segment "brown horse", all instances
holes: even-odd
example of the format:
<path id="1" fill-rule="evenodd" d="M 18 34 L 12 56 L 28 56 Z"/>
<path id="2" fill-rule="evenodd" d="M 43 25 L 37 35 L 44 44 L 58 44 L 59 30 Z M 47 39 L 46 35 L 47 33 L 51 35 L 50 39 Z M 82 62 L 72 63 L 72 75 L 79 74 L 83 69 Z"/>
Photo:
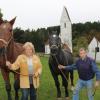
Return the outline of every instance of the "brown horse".
<path id="1" fill-rule="evenodd" d="M 10 95 L 11 90 L 11 86 L 9 77 L 9 73 L 12 72 L 7 68 L 6 64 L 6 60 L 8 60 L 13 63 L 16 59 L 18 55 L 22 53 L 23 51 L 22 44 L 16 43 L 14 42 L 13 33 L 13 25 L 15 21 L 16 17 L 10 21 L 2 21 L 4 20 L 0 19 L 0 64 L 1 72 L 5 82 L 5 87 L 7 92 L 8 98 L 8 100 L 12 100 L 11 93 Z M 19 82 L 19 75 L 15 73 L 14 74 L 15 83 L 14 81 L 15 96 L 15 100 L 18 100 L 18 96 Z"/>

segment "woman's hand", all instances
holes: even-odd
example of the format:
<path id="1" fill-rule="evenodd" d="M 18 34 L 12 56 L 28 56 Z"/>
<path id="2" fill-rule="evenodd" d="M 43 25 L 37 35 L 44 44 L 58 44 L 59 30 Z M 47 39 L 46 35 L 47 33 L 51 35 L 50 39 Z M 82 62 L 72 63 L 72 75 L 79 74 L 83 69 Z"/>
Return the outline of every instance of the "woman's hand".
<path id="1" fill-rule="evenodd" d="M 6 61 L 6 67 L 7 65 L 10 70 L 11 67 L 11 63 L 8 61 Z"/>
<path id="2" fill-rule="evenodd" d="M 39 72 L 36 72 L 34 75 L 34 77 L 38 77 L 40 75 Z"/>
<path id="3" fill-rule="evenodd" d="M 99 81 L 96 81 L 95 84 L 95 88 L 99 87 L 99 83 L 100 83 Z"/>
<path id="4" fill-rule="evenodd" d="M 58 65 L 59 70 L 60 69 L 64 69 L 66 67 L 62 65 Z"/>

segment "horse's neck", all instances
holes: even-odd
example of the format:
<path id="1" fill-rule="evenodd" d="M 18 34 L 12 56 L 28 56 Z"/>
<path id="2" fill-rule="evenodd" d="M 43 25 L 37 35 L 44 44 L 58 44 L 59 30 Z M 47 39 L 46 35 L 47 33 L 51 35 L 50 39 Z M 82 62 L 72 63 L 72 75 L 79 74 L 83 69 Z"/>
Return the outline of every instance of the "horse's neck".
<path id="1" fill-rule="evenodd" d="M 66 61 L 65 63 L 66 58 L 65 60 L 65 54 L 63 50 L 61 48 L 56 56 L 57 60 L 58 58 L 59 64 L 61 64 L 65 65 Z"/>
<path id="2" fill-rule="evenodd" d="M 56 57 L 61 57 L 59 56 L 63 53 L 62 49 L 59 49 L 57 54 Z"/>
<path id="3" fill-rule="evenodd" d="M 10 53 L 11 50 L 12 52 L 14 48 L 14 40 L 12 39 L 8 45 L 7 49 Z"/>
<path id="4" fill-rule="evenodd" d="M 63 53 L 62 49 L 59 49 L 58 53 L 57 53 L 56 57 L 59 61 L 63 58 L 60 57 L 62 57 L 62 53 Z"/>
<path id="5" fill-rule="evenodd" d="M 11 60 L 14 55 L 14 40 L 12 39 L 8 45 L 7 50 L 7 55 L 8 61 L 10 58 Z"/>

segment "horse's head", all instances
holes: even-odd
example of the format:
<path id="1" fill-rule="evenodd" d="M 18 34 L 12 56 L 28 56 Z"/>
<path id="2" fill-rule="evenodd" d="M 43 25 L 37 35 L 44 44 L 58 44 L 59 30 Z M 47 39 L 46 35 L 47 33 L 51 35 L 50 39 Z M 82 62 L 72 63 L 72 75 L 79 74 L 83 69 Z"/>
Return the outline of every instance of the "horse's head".
<path id="1" fill-rule="evenodd" d="M 16 18 L 15 18 L 10 21 L 2 21 L 4 20 L 0 19 L 0 48 L 2 48 L 8 45 L 12 37 L 13 33 L 12 28 L 13 28 L 13 24 L 14 24 Z"/>
<path id="2" fill-rule="evenodd" d="M 58 32 L 51 32 L 53 33 L 49 34 L 49 43 L 51 54 L 56 55 L 60 49 L 61 47 L 61 40 L 58 34 L 56 33 Z"/>
<path id="3" fill-rule="evenodd" d="M 13 36 L 13 30 L 12 32 L 13 25 L 15 21 L 16 18 L 15 18 L 10 21 L 2 21 L 4 20 L 0 19 L 0 56 L 4 54 L 5 52 L 5 47 L 7 47 L 11 40 Z"/>

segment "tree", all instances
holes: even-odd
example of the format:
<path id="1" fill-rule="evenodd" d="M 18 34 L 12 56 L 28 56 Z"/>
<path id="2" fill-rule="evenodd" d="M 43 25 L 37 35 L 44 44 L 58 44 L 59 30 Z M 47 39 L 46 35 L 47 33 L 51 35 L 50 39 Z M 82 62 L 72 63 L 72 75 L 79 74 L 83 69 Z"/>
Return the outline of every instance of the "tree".
<path id="1" fill-rule="evenodd" d="M 2 19 L 3 15 L 1 11 L 1 8 L 0 10 L 0 19 Z"/>
<path id="2" fill-rule="evenodd" d="M 24 39 L 23 36 L 25 32 L 23 32 L 25 31 L 20 28 L 16 27 L 13 31 L 14 35 L 14 38 L 16 42 L 19 42 L 24 43 Z"/>
<path id="3" fill-rule="evenodd" d="M 77 56 L 78 56 L 79 50 L 80 48 L 84 48 L 87 49 L 88 47 L 88 41 L 86 37 L 82 36 L 80 36 L 80 37 L 73 40 L 73 44 L 74 48 L 73 46 L 74 55 Z"/>

